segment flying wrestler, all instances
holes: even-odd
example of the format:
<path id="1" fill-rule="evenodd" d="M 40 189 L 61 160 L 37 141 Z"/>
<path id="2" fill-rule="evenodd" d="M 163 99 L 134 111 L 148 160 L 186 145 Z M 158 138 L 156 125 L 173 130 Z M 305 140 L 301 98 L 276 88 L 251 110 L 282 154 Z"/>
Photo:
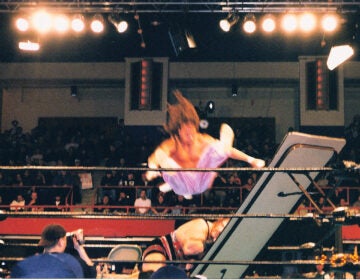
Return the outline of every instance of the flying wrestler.
<path id="1" fill-rule="evenodd" d="M 167 264 L 161 262 L 163 261 L 184 260 L 197 259 L 201 258 L 208 248 L 207 245 L 211 245 L 218 237 L 228 223 L 230 218 L 222 218 L 212 222 L 206 220 L 201 218 L 197 218 L 187 222 L 169 234 L 160 237 L 153 240 L 151 244 L 145 249 L 142 256 L 143 262 L 141 270 L 143 272 L 154 272 Z M 150 262 L 154 260 L 154 264 Z"/>
<path id="2" fill-rule="evenodd" d="M 246 162 L 255 168 L 261 168 L 265 166 L 264 160 L 254 158 L 232 147 L 234 138 L 234 134 L 231 128 L 226 124 L 222 124 L 220 130 L 220 139 L 216 139 L 205 133 L 199 132 L 199 126 L 200 120 L 195 108 L 181 93 L 178 89 L 174 93 L 178 104 L 168 105 L 168 118 L 164 128 L 170 137 L 161 143 L 148 158 L 148 168 L 216 168 L 220 166 L 229 158 Z M 149 182 L 157 177 L 162 176 L 165 182 L 160 188 L 161 191 L 166 192 L 172 190 L 178 195 L 182 195 L 186 198 L 190 199 L 193 194 L 199 194 L 210 188 L 216 176 L 216 172 L 182 171 L 165 171 L 161 172 L 153 171 L 148 171 L 145 176 Z"/>

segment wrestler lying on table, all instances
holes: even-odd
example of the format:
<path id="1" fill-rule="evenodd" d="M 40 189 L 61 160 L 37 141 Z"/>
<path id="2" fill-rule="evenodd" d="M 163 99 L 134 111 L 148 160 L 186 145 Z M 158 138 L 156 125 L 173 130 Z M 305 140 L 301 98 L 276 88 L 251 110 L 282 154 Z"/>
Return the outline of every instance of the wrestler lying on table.
<path id="1" fill-rule="evenodd" d="M 151 244 L 144 250 L 142 257 L 144 262 L 141 269 L 142 272 L 154 272 L 167 264 L 161 263 L 161 261 L 200 259 L 204 254 L 208 245 L 212 244 L 218 237 L 229 221 L 229 218 L 222 218 L 212 222 L 206 220 L 201 218 L 197 218 L 182 225 L 177 229 L 169 234 L 160 237 L 153 240 Z M 190 267 L 184 265 L 182 267 L 187 269 Z M 151 261 L 156 261 L 156 263 L 151 263 Z"/>
<path id="2" fill-rule="evenodd" d="M 220 139 L 216 139 L 205 133 L 199 132 L 199 126 L 200 120 L 195 108 L 187 99 L 183 97 L 180 91 L 175 91 L 174 94 L 178 102 L 176 105 L 168 105 L 168 120 L 164 127 L 170 136 L 158 146 L 148 159 L 148 168 L 216 168 L 220 166 L 229 158 L 246 162 L 255 168 L 261 168 L 265 166 L 264 160 L 254 158 L 232 147 L 234 138 L 233 130 L 226 124 L 222 124 L 220 130 Z M 145 174 L 148 181 L 152 180 L 161 175 L 166 183 L 159 187 L 162 192 L 166 192 L 172 190 L 177 194 L 182 195 L 189 200 L 193 194 L 199 194 L 210 188 L 216 176 L 215 172 L 180 171 L 176 172 L 166 171 L 163 172 L 149 171 Z"/>

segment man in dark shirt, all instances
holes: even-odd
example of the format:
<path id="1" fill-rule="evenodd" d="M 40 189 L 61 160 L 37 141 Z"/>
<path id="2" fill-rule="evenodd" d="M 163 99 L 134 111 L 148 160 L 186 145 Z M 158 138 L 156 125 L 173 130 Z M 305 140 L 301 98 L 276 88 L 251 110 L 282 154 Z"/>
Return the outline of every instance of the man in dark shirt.
<path id="1" fill-rule="evenodd" d="M 42 233 L 39 245 L 44 247 L 44 251 L 43 254 L 34 255 L 19 262 L 11 269 L 11 278 L 84 278 L 83 270 L 78 260 L 70 254 L 64 253 L 67 243 L 66 231 L 61 225 L 51 224 L 46 226 Z"/>

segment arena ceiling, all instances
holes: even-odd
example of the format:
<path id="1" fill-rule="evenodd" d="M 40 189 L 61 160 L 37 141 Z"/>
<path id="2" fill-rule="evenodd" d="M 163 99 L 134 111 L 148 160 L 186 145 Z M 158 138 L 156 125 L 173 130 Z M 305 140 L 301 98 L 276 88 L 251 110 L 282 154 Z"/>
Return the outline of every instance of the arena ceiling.
<path id="1" fill-rule="evenodd" d="M 339 40 L 351 40 L 356 48 L 359 44 L 359 33 L 360 1 L 228 1 L 85 1 L 0 1 L 0 45 L 1 49 L 0 62 L 109 62 L 122 61 L 127 57 L 169 57 L 171 61 L 297 61 L 299 56 L 320 55 L 327 55 L 331 46 Z M 72 14 L 79 13 L 89 16 L 96 13 L 103 14 L 105 19 L 109 14 L 117 14 L 129 21 L 129 30 L 125 33 L 119 34 L 111 23 L 106 21 L 105 34 L 95 35 L 89 32 L 83 35 L 65 34 L 50 34 L 37 36 L 42 46 L 38 53 L 23 53 L 18 48 L 18 42 L 21 36 L 14 28 L 14 18 L 18 15 L 30 12 L 43 7 L 50 11 Z M 234 12 L 243 17 L 249 13 L 253 13 L 257 18 L 267 13 L 271 13 L 276 16 L 288 12 L 300 12 L 302 11 L 312 11 L 316 13 L 335 12 L 343 16 L 343 20 L 340 31 L 335 35 L 327 35 L 320 31 L 307 35 L 286 35 L 280 32 L 269 35 L 258 32 L 252 35 L 245 35 L 239 23 L 226 33 L 219 28 L 219 20 L 227 16 L 230 12 Z M 197 45 L 196 49 L 185 49 L 177 53 L 173 43 L 174 36 L 181 33 L 185 29 L 191 31 Z M 357 50 L 352 60 L 359 60 L 359 55 Z M 137 32 L 140 26 L 142 33 Z"/>

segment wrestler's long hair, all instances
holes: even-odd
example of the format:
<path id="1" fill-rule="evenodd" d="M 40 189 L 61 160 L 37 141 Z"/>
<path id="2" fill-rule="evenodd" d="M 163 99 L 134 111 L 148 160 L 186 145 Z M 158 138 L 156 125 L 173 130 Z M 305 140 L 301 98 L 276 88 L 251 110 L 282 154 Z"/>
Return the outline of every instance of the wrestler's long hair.
<path id="1" fill-rule="evenodd" d="M 172 136 L 177 135 L 180 128 L 181 124 L 186 123 L 193 123 L 198 131 L 199 129 L 200 120 L 195 108 L 191 102 L 183 96 L 179 90 L 175 90 L 173 93 L 176 98 L 177 102 L 176 104 L 168 104 L 167 111 L 167 120 L 164 126 L 164 130 Z"/>

